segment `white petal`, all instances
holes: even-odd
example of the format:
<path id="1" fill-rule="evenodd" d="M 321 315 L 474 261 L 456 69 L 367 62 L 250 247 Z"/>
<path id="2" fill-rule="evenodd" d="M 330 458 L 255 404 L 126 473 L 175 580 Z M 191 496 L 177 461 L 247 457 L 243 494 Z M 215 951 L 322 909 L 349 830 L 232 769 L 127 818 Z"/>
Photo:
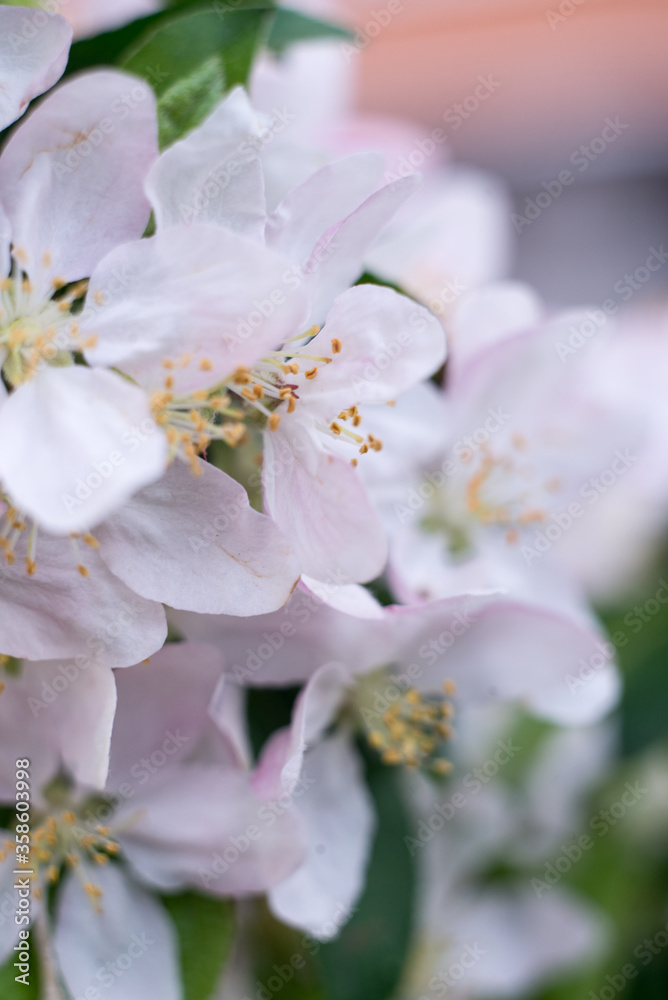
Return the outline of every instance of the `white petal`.
<path id="1" fill-rule="evenodd" d="M 160 482 L 141 491 L 97 530 L 101 554 L 112 571 L 138 594 L 176 608 L 204 613 L 250 616 L 274 611 L 287 601 L 299 577 L 299 569 L 285 539 L 272 520 L 251 508 L 246 492 L 236 481 L 208 463 L 198 460 L 199 475 L 195 475 L 188 464 L 176 460 Z"/>
<path id="2" fill-rule="evenodd" d="M 90 550 L 74 552 L 70 540 L 38 533 L 35 576 L 28 576 L 24 563 L 26 541 L 24 532 L 20 544 L 25 548 L 16 550 L 16 564 L 5 567 L 0 577 L 0 604 L 3 608 L 3 652 L 14 657 L 35 660 L 75 657 L 75 667 L 82 670 L 95 663 L 112 667 L 128 666 L 149 655 L 161 647 L 166 636 L 165 614 L 162 606 L 137 596 L 108 570 L 97 553 Z M 77 570 L 77 559 L 82 559 L 90 573 L 85 579 Z"/>
<path id="3" fill-rule="evenodd" d="M 373 193 L 381 174 L 383 163 L 383 157 L 374 153 L 359 153 L 324 166 L 286 196 L 269 218 L 267 229 L 267 244 L 294 263 L 303 264 L 308 261 L 318 241 L 332 228 L 356 210 L 362 201 Z"/>
<path id="4" fill-rule="evenodd" d="M 58 900 L 54 942 L 60 966 L 67 985 L 73 996 L 84 996 L 93 987 L 110 1000 L 143 1000 L 154 995 L 162 1000 L 182 1000 L 176 933 L 165 909 L 158 901 L 131 881 L 121 867 L 110 865 L 84 874 L 104 892 L 100 902 L 101 912 L 96 912 L 79 879 L 73 876 L 68 877 Z"/>
<path id="5" fill-rule="evenodd" d="M 0 10 L 0 132 L 22 115 L 31 100 L 54 85 L 65 69 L 73 31 L 62 16 L 27 9 L 2 6 Z"/>
<path id="6" fill-rule="evenodd" d="M 146 184 L 148 196 L 153 206 L 158 229 L 169 226 L 208 223 L 225 227 L 259 242 L 263 242 L 266 219 L 263 174 L 257 151 L 262 147 L 260 121 L 242 88 L 235 88 L 219 105 L 200 127 L 162 153 L 150 172 Z"/>
<path id="7" fill-rule="evenodd" d="M 151 238 L 123 246 L 107 256 L 93 275 L 81 328 L 97 337 L 97 345 L 85 353 L 90 363 L 121 367 L 123 371 L 150 388 L 163 388 L 165 376 L 164 360 L 169 359 L 175 364 L 170 372 L 174 390 L 184 392 L 216 385 L 242 365 L 250 366 L 304 328 L 307 312 L 304 292 L 285 284 L 286 262 L 265 248 L 224 229 L 208 225 L 169 228 Z"/>
<path id="8" fill-rule="evenodd" d="M 307 344 L 309 354 L 331 357 L 331 363 L 319 366 L 317 377 L 310 380 L 300 375 L 296 377 L 299 388 L 300 405 L 306 404 L 330 421 L 342 410 L 355 404 L 374 403 L 387 403 L 431 376 L 445 362 L 446 350 L 445 332 L 437 319 L 422 306 L 390 289 L 368 284 L 352 288 L 338 297 L 327 316 L 324 329 Z M 331 339 L 340 341 L 340 353 L 332 355 Z"/>
<path id="9" fill-rule="evenodd" d="M 341 733 L 328 739 L 306 755 L 304 778 L 313 782 L 295 802 L 307 823 L 310 850 L 307 859 L 290 877 L 269 892 L 269 904 L 275 915 L 284 922 L 304 930 L 320 940 L 328 940 L 336 935 L 341 925 L 348 920 L 362 891 L 375 822 L 372 803 L 362 777 L 360 760 L 345 734 Z"/>
<path id="10" fill-rule="evenodd" d="M 168 443 L 152 419 L 148 399 L 145 393 L 114 373 L 75 365 L 65 368 L 47 367 L 11 394 L 0 410 L 0 476 L 15 504 L 48 530 L 58 533 L 86 530 L 94 526 L 143 486 L 160 477 L 166 465 Z"/>
<path id="11" fill-rule="evenodd" d="M 295 418 L 284 417 L 278 431 L 265 433 L 263 473 L 262 477 L 266 509 L 283 531 L 300 562 L 303 572 L 316 579 L 341 583 L 366 582 L 381 574 L 387 558 L 387 542 L 379 519 L 354 468 L 347 461 L 323 450 L 316 437 Z"/>
<path id="12" fill-rule="evenodd" d="M 147 661 L 116 672 L 118 702 L 112 737 L 108 788 L 114 790 L 124 783 L 136 786 L 137 778 L 132 769 L 142 759 L 157 751 L 174 762 L 193 754 L 203 732 L 210 724 L 208 707 L 223 669 L 223 659 L 217 649 L 200 643 L 175 643 L 169 642 Z"/>
<path id="13" fill-rule="evenodd" d="M 142 236 L 151 210 L 142 188 L 145 175 L 157 154 L 157 127 L 153 92 L 146 83 L 118 71 L 100 70 L 76 77 L 57 89 L 31 113 L 11 137 L 0 159 L 0 198 L 12 222 L 14 247 L 33 284 L 41 283 L 45 289 L 54 277 L 69 281 L 89 276 L 97 263 L 118 243 Z"/>
<path id="14" fill-rule="evenodd" d="M 392 659 L 393 649 L 390 639 L 391 617 L 373 600 L 366 589 L 353 585 L 346 587 L 319 583 L 319 595 L 300 583 L 283 609 L 272 614 L 248 618 L 198 615 L 184 612 L 170 613 L 170 618 L 181 633 L 189 638 L 209 642 L 224 649 L 227 670 L 237 682 L 247 685 L 272 686 L 302 683 L 310 678 L 321 665 L 343 660 L 352 670 L 362 672 Z"/>
<path id="15" fill-rule="evenodd" d="M 165 768 L 151 779 L 114 817 L 119 826 L 127 825 L 126 831 L 118 835 L 125 856 L 142 877 L 156 887 L 167 889 L 188 885 L 217 894 L 240 895 L 263 891 L 280 881 L 294 870 L 304 855 L 302 821 L 295 811 L 283 807 L 273 810 L 255 794 L 246 775 L 231 768 L 191 764 Z"/>

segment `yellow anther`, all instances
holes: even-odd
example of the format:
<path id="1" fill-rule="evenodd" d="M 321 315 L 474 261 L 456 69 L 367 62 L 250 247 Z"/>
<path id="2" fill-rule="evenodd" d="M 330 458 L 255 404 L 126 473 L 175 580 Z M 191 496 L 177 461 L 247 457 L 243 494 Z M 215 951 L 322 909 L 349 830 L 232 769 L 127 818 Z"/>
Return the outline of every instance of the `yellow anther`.
<path id="1" fill-rule="evenodd" d="M 82 564 L 78 564 L 77 569 L 81 576 L 85 578 L 89 578 L 89 570 Z"/>
<path id="2" fill-rule="evenodd" d="M 333 338 L 331 341 L 331 345 L 333 353 L 336 354 L 340 353 L 342 348 L 341 341 L 337 338 Z"/>
<path id="3" fill-rule="evenodd" d="M 99 543 L 93 535 L 89 533 L 84 533 L 83 538 L 84 542 L 91 548 L 96 549 L 99 547 Z"/>
<path id="4" fill-rule="evenodd" d="M 270 416 L 268 421 L 268 425 L 271 431 L 276 431 L 280 423 L 281 418 L 280 414 L 275 413 Z"/>
<path id="5" fill-rule="evenodd" d="M 214 366 L 212 361 L 207 358 L 203 358 L 200 362 L 199 367 L 201 371 L 212 371 Z"/>
<path id="6" fill-rule="evenodd" d="M 318 369 L 316 365 L 314 367 L 304 372 L 306 379 L 312 380 L 318 375 Z"/>

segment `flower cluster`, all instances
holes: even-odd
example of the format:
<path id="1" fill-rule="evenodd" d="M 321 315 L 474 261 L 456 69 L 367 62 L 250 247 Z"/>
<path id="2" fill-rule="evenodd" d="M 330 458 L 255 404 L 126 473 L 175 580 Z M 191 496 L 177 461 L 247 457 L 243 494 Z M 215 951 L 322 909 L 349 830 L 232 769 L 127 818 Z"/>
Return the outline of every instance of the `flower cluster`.
<path id="1" fill-rule="evenodd" d="M 0 727 L 2 801 L 13 802 L 17 760 L 29 761 L 32 823 L 24 835 L 20 812 L 3 811 L 2 889 L 12 894 L 19 846 L 29 844 L 29 920 L 0 923 L 0 959 L 8 959 L 33 930 L 48 996 L 99 997 L 102 971 L 129 952 L 104 996 L 183 998 L 177 931 L 160 897 L 191 890 L 212 898 L 265 897 L 273 918 L 319 942 L 333 940 L 361 900 L 379 820 L 366 778 L 369 767 L 395 768 L 408 775 L 414 830 L 406 845 L 423 870 L 422 920 L 440 958 L 415 968 L 415 991 L 448 983 L 442 956 L 468 955 L 475 970 L 467 996 L 495 996 L 518 920 L 529 925 L 538 943 L 504 987 L 508 996 L 593 948 L 597 922 L 580 901 L 558 892 L 541 902 L 520 886 L 474 896 L 471 885 L 520 825 L 510 793 L 486 788 L 488 776 L 520 752 L 509 737 L 517 708 L 556 727 L 545 751 L 605 757 L 602 721 L 619 696 L 614 648 L 592 610 L 595 597 L 621 586 L 659 530 L 668 481 L 655 464 L 665 410 L 661 383 L 649 384 L 658 345 L 587 311 L 550 314 L 527 287 L 503 280 L 503 193 L 480 176 L 433 161 L 423 180 L 392 165 L 413 142 L 409 127 L 356 118 L 345 109 L 326 123 L 310 121 L 301 65 L 259 61 L 249 92 L 237 85 L 177 141 L 159 150 L 156 96 L 147 82 L 120 69 L 96 68 L 57 82 L 65 70 L 73 29 L 53 11 L 35 33 L 26 32 L 27 7 L 0 8 L 0 129 L 20 119 L 30 101 L 50 90 L 13 128 L 0 154 L 0 600 L 2 605 Z M 429 795 L 486 754 L 491 766 L 434 814 Z M 275 692 L 277 710 L 260 738 L 248 729 L 253 698 Z M 537 858 L 559 837 L 536 802 Z M 639 364 L 641 391 L 616 392 L 618 369 Z M 573 810 L 596 774 L 571 775 Z M 280 88 L 300 125 L 292 130 L 274 107 Z M 459 809 L 446 852 L 434 837 Z M 275 689 L 298 690 L 287 715 Z M 614 554 L 608 551 L 611 525 L 619 525 Z M 451 899 L 466 915 L 451 924 Z M 640 505 L 647 518 L 621 516 Z"/>

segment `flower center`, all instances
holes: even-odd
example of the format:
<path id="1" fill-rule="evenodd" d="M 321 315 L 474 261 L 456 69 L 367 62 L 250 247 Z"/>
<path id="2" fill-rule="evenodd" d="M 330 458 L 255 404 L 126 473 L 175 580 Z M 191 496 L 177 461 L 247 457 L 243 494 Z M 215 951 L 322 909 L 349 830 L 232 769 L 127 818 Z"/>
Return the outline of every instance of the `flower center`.
<path id="1" fill-rule="evenodd" d="M 368 744 L 379 753 L 384 764 L 424 769 L 438 775 L 449 774 L 453 765 L 446 757 L 447 745 L 453 734 L 451 722 L 454 712 L 451 696 L 455 693 L 454 681 L 445 681 L 442 693 L 423 693 L 402 683 L 402 677 L 395 678 L 389 671 L 383 670 L 361 677 L 353 695 L 357 708 L 364 722 Z"/>
<path id="2" fill-rule="evenodd" d="M 70 316 L 73 305 L 85 293 L 87 282 L 78 282 L 65 290 L 61 282 L 55 281 L 53 296 L 46 299 L 34 290 L 29 281 L 15 266 L 11 277 L 0 282 L 0 355 L 4 379 L 13 389 L 28 380 L 45 365 L 66 365 L 72 363 L 72 352 L 91 346 L 90 342 L 80 343 L 78 325 Z"/>
<path id="3" fill-rule="evenodd" d="M 6 496 L 0 493 L 0 552 L 8 566 L 15 565 L 18 550 L 23 551 L 27 575 L 36 576 L 38 568 L 37 559 L 38 526 L 22 515 Z M 92 549 L 98 549 L 98 542 L 91 533 L 87 532 L 82 535 L 74 533 L 69 536 L 75 566 L 81 576 L 88 577 L 89 571 L 82 556 L 79 541 L 83 541 L 85 545 Z"/>
<path id="4" fill-rule="evenodd" d="M 524 530 L 547 519 L 551 505 L 551 496 L 562 488 L 558 478 L 546 478 L 543 482 L 539 471 L 524 454 L 528 444 L 522 436 L 514 435 L 508 454 L 495 454 L 487 447 L 474 454 L 469 451 L 460 460 L 465 466 L 459 468 L 457 474 L 442 485 L 423 524 L 426 528 L 446 535 L 452 556 L 467 554 L 475 547 L 475 529 L 483 528 L 501 532 L 508 545 L 517 544 Z"/>
<path id="5" fill-rule="evenodd" d="M 35 885 L 34 893 L 37 898 L 41 898 L 50 885 L 56 884 L 60 879 L 64 869 L 68 868 L 83 877 L 84 866 L 108 864 L 111 858 L 120 855 L 121 847 L 111 836 L 112 830 L 100 824 L 91 825 L 73 808 L 60 808 L 40 818 L 30 834 L 29 866 L 26 871 Z M 82 884 L 96 910 L 101 911 L 100 900 L 103 891 L 89 879 Z M 0 852 L 0 859 L 15 851 L 16 844 L 9 841 Z"/>

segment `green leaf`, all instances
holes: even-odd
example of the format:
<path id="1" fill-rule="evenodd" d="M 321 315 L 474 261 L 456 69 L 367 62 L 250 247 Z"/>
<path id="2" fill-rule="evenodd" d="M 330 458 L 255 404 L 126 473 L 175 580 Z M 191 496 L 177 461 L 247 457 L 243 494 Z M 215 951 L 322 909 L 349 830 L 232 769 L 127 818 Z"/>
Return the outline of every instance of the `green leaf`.
<path id="1" fill-rule="evenodd" d="M 341 41 L 350 41 L 354 36 L 343 27 L 319 20 L 291 10 L 281 9 L 276 12 L 267 43 L 268 47 L 276 53 L 281 53 L 292 44 L 301 41 L 311 41 L 324 38 L 337 39 Z"/>
<path id="2" fill-rule="evenodd" d="M 16 982 L 15 977 L 20 974 L 18 969 L 14 969 L 15 956 L 14 952 L 4 965 L 0 966 L 0 997 L 4 1000 L 40 1000 L 39 967 L 39 960 L 35 948 L 35 940 L 32 934 L 29 939 L 30 949 L 30 959 L 29 986 Z"/>
<path id="3" fill-rule="evenodd" d="M 181 894 L 161 897 L 175 925 L 180 945 L 180 955 L 183 980 L 184 1000 L 208 1000 L 215 995 L 230 951 L 235 929 L 234 908 L 230 901 L 203 896 L 193 892 L 187 892 Z"/>
<path id="4" fill-rule="evenodd" d="M 243 11 L 227 12 L 205 11 L 174 17 L 166 23 L 160 25 L 124 55 L 121 62 L 125 69 L 149 81 L 159 98 L 179 84 L 190 79 L 190 89 L 197 90 L 197 77 L 204 65 L 215 59 L 219 59 L 221 72 L 227 88 L 246 81 L 255 53 L 261 42 L 271 11 L 264 8 Z"/>
<path id="5" fill-rule="evenodd" d="M 157 105 L 160 149 L 166 148 L 203 122 L 223 97 L 225 84 L 222 65 L 218 57 L 214 56 L 199 67 L 190 75 L 178 81 L 159 98 Z"/>
<path id="6" fill-rule="evenodd" d="M 342 929 L 338 938 L 321 946 L 315 960 L 321 971 L 321 980 L 329 1000 L 387 1000 L 394 992 L 404 969 L 412 934 L 415 881 L 414 864 L 403 838 L 413 832 L 408 813 L 403 802 L 402 773 L 381 764 L 375 757 L 367 754 L 367 779 L 377 813 L 377 829 L 364 893 L 352 918 Z"/>
<path id="7" fill-rule="evenodd" d="M 250 49 L 254 55 L 257 42 L 253 25 L 248 19 L 252 15 L 268 28 L 274 5 L 273 0 L 243 0 L 239 3 L 216 0 L 206 3 L 201 0 L 185 0 L 177 5 L 92 38 L 76 42 L 71 49 L 66 75 L 98 65 L 125 65 L 132 54 L 137 53 L 163 29 L 169 30 L 171 25 L 182 25 L 185 17 L 205 16 L 214 27 L 213 41 L 224 35 L 223 43 L 237 41 L 240 52 Z M 210 47 L 203 55 L 195 51 L 193 59 L 189 59 L 188 47 L 192 40 L 187 36 L 182 39 L 182 46 L 173 45 L 170 58 L 175 56 L 179 64 L 186 63 L 186 71 L 179 75 L 187 75 L 216 50 Z M 162 80 L 167 90 L 175 82 L 176 76 Z M 231 19 L 242 19 L 222 31 L 218 30 Z M 228 83 L 244 82 L 233 74 L 228 73 Z M 144 73 L 139 74 L 155 85 L 156 81 Z"/>
<path id="8" fill-rule="evenodd" d="M 162 12 L 137 20 L 118 29 L 98 35 L 93 38 L 81 40 L 72 44 L 65 76 L 99 65 L 108 66 L 117 65 L 125 51 L 134 44 L 148 31 L 154 28 L 165 19 L 165 13 Z"/>
<path id="9" fill-rule="evenodd" d="M 668 643 L 663 643 L 645 656 L 638 667 L 632 671 L 628 678 L 622 704 L 622 745 L 623 753 L 628 756 L 644 750 L 656 742 L 668 738 L 668 713 L 666 709 L 668 702 Z"/>

